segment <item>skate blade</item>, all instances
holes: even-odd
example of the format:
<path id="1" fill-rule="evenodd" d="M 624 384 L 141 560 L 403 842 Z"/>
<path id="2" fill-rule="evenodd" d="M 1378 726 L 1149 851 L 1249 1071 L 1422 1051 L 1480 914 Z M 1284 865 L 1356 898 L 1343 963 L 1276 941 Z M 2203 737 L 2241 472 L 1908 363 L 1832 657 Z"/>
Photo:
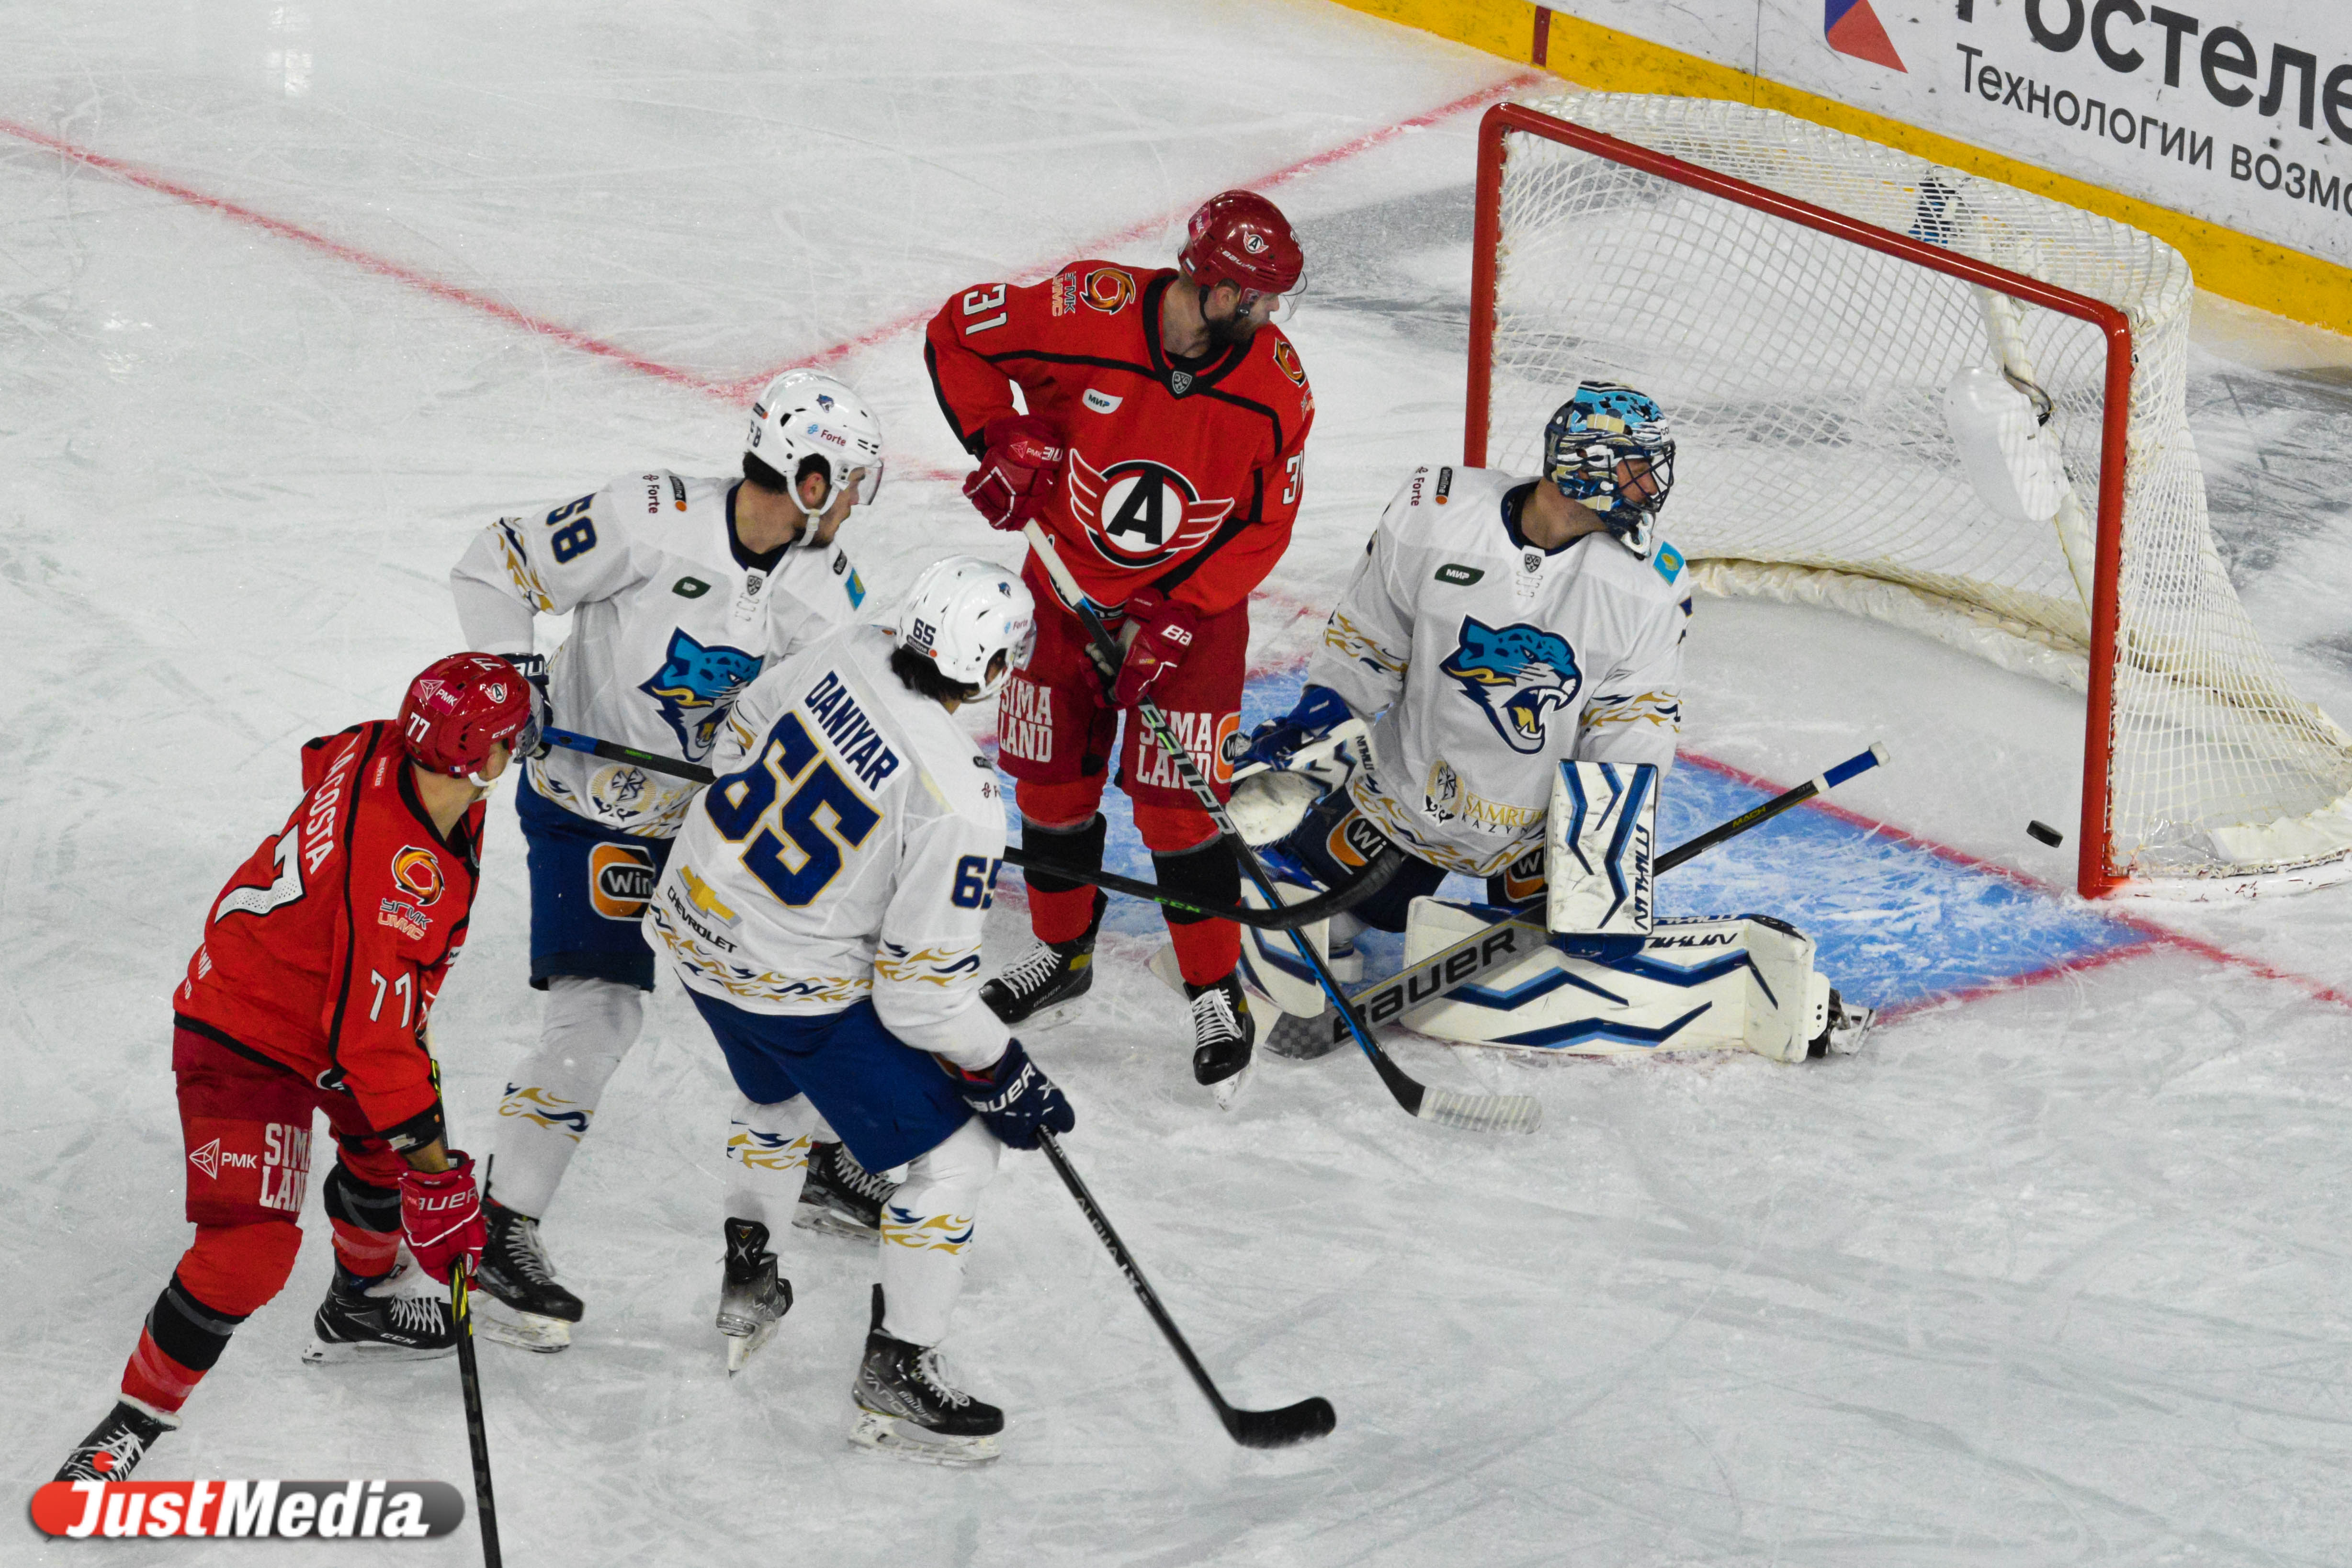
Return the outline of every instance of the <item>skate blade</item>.
<path id="1" fill-rule="evenodd" d="M 1219 1109 L 1229 1112 L 1234 1110 L 1255 1075 L 1255 1057 L 1238 1072 L 1207 1085 Z"/>
<path id="2" fill-rule="evenodd" d="M 802 1204 L 796 1207 L 793 1222 L 793 1228 L 824 1235 L 871 1240 L 878 1237 L 878 1228 L 863 1222 L 858 1217 L 847 1215 L 829 1206 Z"/>
<path id="3" fill-rule="evenodd" d="M 563 1320 L 516 1311 L 486 1292 L 478 1292 L 470 1298 L 477 1337 L 536 1354 L 557 1354 L 571 1344 L 571 1323 Z"/>
<path id="4" fill-rule="evenodd" d="M 380 1364 L 442 1359 L 456 1354 L 455 1344 L 436 1348 L 405 1347 L 376 1343 L 330 1343 L 314 1337 L 310 1346 L 302 1353 L 301 1361 L 307 1365 Z"/>
<path id="5" fill-rule="evenodd" d="M 1001 1437 L 995 1435 L 969 1437 L 946 1437 L 891 1416 L 860 1408 L 849 1435 L 850 1445 L 894 1457 L 950 1468 L 973 1468 L 992 1462 L 1001 1456 Z"/>
<path id="6" fill-rule="evenodd" d="M 1042 1006 L 1016 1024 L 1008 1027 L 1020 1030 L 1034 1031 L 1055 1028 L 1077 1019 L 1087 998 L 1082 996 Z"/>
<path id="7" fill-rule="evenodd" d="M 1846 1009 L 1841 1020 L 1825 1033 L 1825 1054 L 1832 1056 L 1851 1055 L 1858 1051 L 1875 1023 L 1875 1009 L 1856 1008 Z"/>
<path id="8" fill-rule="evenodd" d="M 772 1337 L 778 1320 L 758 1322 L 737 1316 L 722 1314 L 718 1321 L 719 1333 L 728 1337 L 727 1352 L 728 1370 L 730 1376 L 740 1372 L 749 1362 L 753 1354 Z"/>

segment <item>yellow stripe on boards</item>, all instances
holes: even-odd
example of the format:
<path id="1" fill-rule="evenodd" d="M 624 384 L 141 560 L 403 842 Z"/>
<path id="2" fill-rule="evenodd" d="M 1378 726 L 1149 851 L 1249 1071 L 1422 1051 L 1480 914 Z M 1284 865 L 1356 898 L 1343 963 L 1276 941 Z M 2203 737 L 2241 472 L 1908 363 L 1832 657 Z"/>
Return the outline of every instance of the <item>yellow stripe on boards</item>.
<path id="1" fill-rule="evenodd" d="M 1334 0 L 1340 5 L 1517 61 L 1541 66 L 1578 85 L 1600 90 L 1716 98 L 1756 104 L 1910 152 L 2125 223 L 2169 243 L 2188 259 L 2201 289 L 2293 319 L 2352 336 L 2352 270 L 2297 250 L 1763 78 L 1521 0 Z"/>

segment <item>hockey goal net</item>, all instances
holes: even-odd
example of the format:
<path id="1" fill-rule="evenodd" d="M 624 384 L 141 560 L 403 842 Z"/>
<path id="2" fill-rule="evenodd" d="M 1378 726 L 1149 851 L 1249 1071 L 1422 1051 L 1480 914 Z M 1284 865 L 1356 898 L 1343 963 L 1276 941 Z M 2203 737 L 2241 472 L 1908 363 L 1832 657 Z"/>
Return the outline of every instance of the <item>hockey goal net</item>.
<path id="1" fill-rule="evenodd" d="M 2192 277 L 2179 254 L 2147 235 L 2083 211 L 1766 109 L 1704 99 L 1594 92 L 1496 107 L 1485 120 L 1478 184 L 1465 464 L 1537 472 L 1546 419 L 1579 379 L 1620 380 L 1659 400 L 1680 448 L 1669 528 L 1702 590 L 1824 604 L 1887 620 L 2083 692 L 2087 698 L 2079 882 L 2083 893 L 2192 891 L 2280 873 L 2284 886 L 2333 879 L 2352 850 L 2352 737 L 2287 688 L 2235 594 L 2215 549 L 2184 404 Z"/>

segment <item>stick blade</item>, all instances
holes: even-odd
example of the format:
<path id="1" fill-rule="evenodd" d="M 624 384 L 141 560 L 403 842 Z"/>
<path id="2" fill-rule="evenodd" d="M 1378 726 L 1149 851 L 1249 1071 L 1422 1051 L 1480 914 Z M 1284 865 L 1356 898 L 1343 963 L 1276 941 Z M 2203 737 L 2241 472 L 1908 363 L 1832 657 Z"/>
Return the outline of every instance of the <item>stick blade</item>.
<path id="1" fill-rule="evenodd" d="M 1540 1103 L 1528 1095 L 1472 1095 L 1437 1087 L 1424 1090 L 1416 1115 L 1441 1124 L 1472 1131 L 1532 1134 L 1540 1124 Z"/>
<path id="2" fill-rule="evenodd" d="M 1265 1411 L 1228 1409 L 1225 1413 L 1227 1429 L 1235 1442 L 1244 1447 L 1261 1449 L 1285 1447 L 1326 1437 L 1336 1427 L 1336 1411 L 1329 1402 L 1321 1396 L 1314 1396 L 1285 1407 Z"/>

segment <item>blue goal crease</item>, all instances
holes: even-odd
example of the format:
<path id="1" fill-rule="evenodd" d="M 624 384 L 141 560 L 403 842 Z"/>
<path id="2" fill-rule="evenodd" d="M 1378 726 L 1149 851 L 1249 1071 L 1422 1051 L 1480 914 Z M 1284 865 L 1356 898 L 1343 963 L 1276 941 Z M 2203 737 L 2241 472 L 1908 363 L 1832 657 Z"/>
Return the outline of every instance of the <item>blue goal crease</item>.
<path id="1" fill-rule="evenodd" d="M 1678 868 L 1657 883 L 1661 916 L 1766 914 L 1786 920 L 1817 941 L 1819 968 L 1849 998 L 1876 1009 L 1904 1006 L 2018 981 L 2155 940 L 2150 935 L 2092 909 L 1823 811 L 1801 807 Z M 1769 798 L 1765 790 L 1703 766 L 1676 768 L 1659 800 L 1659 842 L 1671 847 Z M 1303 682 L 1296 668 L 1253 677 L 1244 690 L 1242 731 L 1294 706 Z M 1149 880 L 1151 861 L 1123 807 L 1107 802 L 1106 869 Z M 1156 908 L 1139 900 L 1114 897 L 1104 929 L 1149 937 L 1163 930 Z M 1362 943 L 1368 979 L 1402 967 L 1402 937 L 1369 932 Z M 1480 903 L 1483 885 L 1453 876 L 1441 895 Z"/>

